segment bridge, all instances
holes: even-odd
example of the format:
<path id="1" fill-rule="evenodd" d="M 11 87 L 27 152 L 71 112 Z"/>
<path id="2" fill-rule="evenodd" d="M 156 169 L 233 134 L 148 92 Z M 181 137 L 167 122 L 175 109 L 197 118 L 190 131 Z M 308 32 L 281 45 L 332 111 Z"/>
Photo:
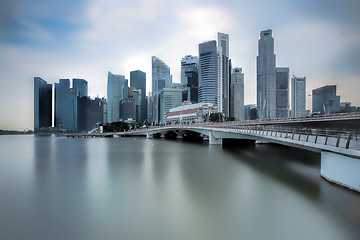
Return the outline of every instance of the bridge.
<path id="1" fill-rule="evenodd" d="M 175 125 L 160 127 L 156 127 L 133 131 L 117 133 L 112 134 L 122 136 L 146 136 L 147 138 L 163 136 L 170 138 L 183 137 L 208 137 L 210 145 L 219 145 L 223 143 L 223 139 L 240 139 L 244 142 L 273 143 L 321 153 L 321 176 L 327 180 L 347 187 L 360 192 L 360 114 L 338 114 L 336 115 L 324 115 L 313 117 L 278 119 L 272 119 L 219 123 L 208 123 L 184 125 Z"/>

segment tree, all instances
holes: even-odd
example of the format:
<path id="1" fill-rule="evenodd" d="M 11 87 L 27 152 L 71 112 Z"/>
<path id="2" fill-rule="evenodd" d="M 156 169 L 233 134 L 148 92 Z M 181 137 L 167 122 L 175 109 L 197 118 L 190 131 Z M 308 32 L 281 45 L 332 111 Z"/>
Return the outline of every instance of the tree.
<path id="1" fill-rule="evenodd" d="M 224 117 L 223 113 L 219 112 L 214 113 L 210 114 L 210 116 L 209 120 L 212 122 L 222 122 L 224 121 Z"/>

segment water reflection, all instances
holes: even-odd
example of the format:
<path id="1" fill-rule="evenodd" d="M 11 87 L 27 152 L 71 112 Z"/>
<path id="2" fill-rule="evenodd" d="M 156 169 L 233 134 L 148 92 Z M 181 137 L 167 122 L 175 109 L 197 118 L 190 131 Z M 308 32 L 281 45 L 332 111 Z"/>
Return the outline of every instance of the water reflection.
<path id="1" fill-rule="evenodd" d="M 22 151 L 15 152 L 14 141 L 0 139 L 2 153 L 7 157 L 0 160 L 0 192 L 6 195 L 0 194 L 0 239 L 269 239 L 356 239 L 360 231 L 357 227 L 360 221 L 359 207 L 360 195 L 328 183 L 319 177 L 319 155 L 302 151 L 270 145 L 263 145 L 223 148 L 219 146 L 210 146 L 206 143 L 187 143 L 157 139 L 132 138 L 94 139 L 71 139 L 60 137 L 39 137 L 21 138 L 17 140 L 23 144 Z"/>

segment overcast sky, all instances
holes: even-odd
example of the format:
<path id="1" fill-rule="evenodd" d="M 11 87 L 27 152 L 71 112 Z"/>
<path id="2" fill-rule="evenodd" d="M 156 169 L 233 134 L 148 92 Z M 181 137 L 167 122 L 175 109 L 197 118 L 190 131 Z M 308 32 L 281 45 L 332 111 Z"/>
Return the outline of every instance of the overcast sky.
<path id="1" fill-rule="evenodd" d="M 186 55 L 198 55 L 198 44 L 208 40 L 217 40 L 217 32 L 229 33 L 230 39 L 230 56 L 234 67 L 242 67 L 245 75 L 245 104 L 256 103 L 256 68 L 257 42 L 261 30 L 272 29 L 275 42 L 276 66 L 290 68 L 290 75 L 307 76 L 307 91 L 309 95 L 312 89 L 329 84 L 336 84 L 341 101 L 350 101 L 355 105 L 360 106 L 360 2 L 356 0 L 274 0 L 255 0 L 251 1 L 233 0 L 214 1 L 210 0 L 184 0 L 180 1 L 160 0 L 61 0 L 0 0 L 0 109 L 0 129 L 33 129 L 33 78 L 38 75 L 49 83 L 55 83 L 61 78 L 85 78 L 89 83 L 89 96 L 106 96 L 107 71 L 117 74 L 122 74 L 129 78 L 131 70 L 141 70 L 147 73 L 147 93 L 151 88 L 151 56 L 155 55 L 169 65 L 174 82 L 180 82 L 180 60 Z M 307 96 L 307 106 L 310 110 L 311 99 Z"/>

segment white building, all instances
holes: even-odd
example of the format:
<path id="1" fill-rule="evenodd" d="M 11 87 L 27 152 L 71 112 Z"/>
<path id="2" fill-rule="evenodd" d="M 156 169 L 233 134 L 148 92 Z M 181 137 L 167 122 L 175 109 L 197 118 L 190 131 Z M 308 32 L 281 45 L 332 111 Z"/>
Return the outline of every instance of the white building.
<path id="1" fill-rule="evenodd" d="M 260 119 L 269 118 L 275 118 L 276 116 L 276 57 L 274 53 L 274 40 L 272 36 L 272 30 L 268 29 L 260 32 L 260 38 L 258 42 L 257 70 L 257 104 L 259 116 Z"/>
<path id="2" fill-rule="evenodd" d="M 306 77 L 302 77 L 302 78 L 294 76 L 291 80 L 291 100 L 292 110 L 291 112 L 293 117 L 304 116 L 306 115 Z"/>
<path id="3" fill-rule="evenodd" d="M 170 109 L 168 113 L 167 112 L 164 121 L 166 125 L 177 124 L 182 124 L 201 123 L 207 121 L 208 121 L 209 117 L 211 113 L 217 112 L 217 110 L 213 103 L 201 103 L 191 104 L 191 102 L 184 102 L 182 106 L 177 107 Z"/>
<path id="4" fill-rule="evenodd" d="M 231 89 L 230 110 L 230 116 L 232 116 L 239 120 L 244 120 L 244 75 L 242 72 L 242 68 L 235 68 L 232 70 L 231 79 Z"/>

